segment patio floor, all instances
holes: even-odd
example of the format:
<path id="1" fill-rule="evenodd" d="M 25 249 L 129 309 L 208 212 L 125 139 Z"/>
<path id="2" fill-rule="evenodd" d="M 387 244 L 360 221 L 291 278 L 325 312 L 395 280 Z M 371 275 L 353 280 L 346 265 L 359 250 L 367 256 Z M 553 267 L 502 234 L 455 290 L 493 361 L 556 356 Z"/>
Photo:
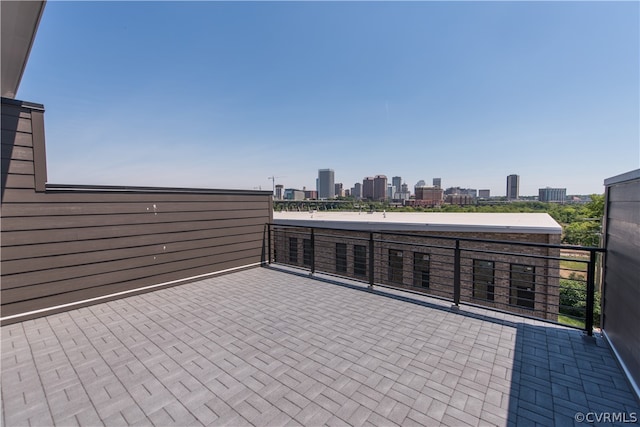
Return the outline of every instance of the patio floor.
<path id="1" fill-rule="evenodd" d="M 466 306 L 453 312 L 448 303 L 380 288 L 371 293 L 364 285 L 313 278 L 269 268 L 256 268 L 2 327 L 2 421 L 5 426 L 44 425 L 266 425 L 373 425 L 378 426 L 409 425 L 580 425 L 580 414 L 612 414 L 629 420 L 640 413 L 640 406 L 602 337 L 587 338 L 580 331 Z"/>

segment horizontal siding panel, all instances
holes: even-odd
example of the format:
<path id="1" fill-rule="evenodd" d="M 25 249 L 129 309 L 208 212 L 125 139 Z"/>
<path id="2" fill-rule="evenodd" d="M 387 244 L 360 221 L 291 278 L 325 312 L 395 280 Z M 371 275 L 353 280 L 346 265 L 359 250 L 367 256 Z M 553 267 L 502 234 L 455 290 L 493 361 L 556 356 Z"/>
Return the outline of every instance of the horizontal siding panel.
<path id="1" fill-rule="evenodd" d="M 640 234 L 638 231 L 638 225 L 624 221 L 610 220 L 609 222 L 607 238 L 607 249 L 610 250 L 614 247 L 620 245 L 626 248 L 631 247 L 635 247 L 636 249 L 640 248 Z"/>
<path id="2" fill-rule="evenodd" d="M 220 211 L 232 212 L 265 209 L 267 208 L 264 201 L 247 200 L 230 202 L 226 201 L 194 202 L 140 203 L 136 202 L 126 203 L 49 203 L 45 205 L 32 203 L 12 203 L 5 206 L 3 210 L 3 217 L 52 216 L 97 215 L 173 213 Z"/>
<path id="3" fill-rule="evenodd" d="M 638 224 L 640 224 L 640 202 L 617 202 L 609 207 L 607 211 L 607 217 L 611 220 L 618 220 L 630 223 Z"/>
<path id="4" fill-rule="evenodd" d="M 189 266 L 194 262 L 199 265 L 197 260 L 208 259 L 214 256 L 262 248 L 262 242 L 250 242 L 230 245 L 226 247 L 217 247 L 189 250 L 175 253 L 161 254 L 155 256 L 149 256 L 77 266 L 57 268 L 12 275 L 3 275 L 2 288 L 3 294 L 14 288 L 24 288 L 39 285 L 48 285 L 60 281 L 82 287 L 110 283 L 125 279 L 116 279 L 112 277 L 134 277 L 140 270 L 151 271 L 157 268 L 159 272 L 168 265 L 178 262 Z"/>
<path id="5" fill-rule="evenodd" d="M 64 279 L 43 283 L 27 284 L 19 287 L 2 289 L 2 306 L 18 301 L 28 299 L 40 298 L 54 295 L 104 287 L 117 283 L 130 282 L 142 279 L 166 275 L 174 272 L 183 271 L 182 277 L 187 277 L 196 274 L 189 270 L 237 261 L 241 261 L 243 265 L 261 262 L 262 248 L 258 248 L 244 249 L 237 251 L 226 250 L 222 247 L 205 256 L 193 257 L 188 257 L 184 259 L 171 260 L 155 265 L 141 265 L 135 268 L 120 270 L 108 269 L 103 273 L 84 276 L 74 275 L 69 279 Z M 208 271 L 216 271 L 216 268 L 212 267 Z M 125 289 L 133 289 L 131 285 Z M 156 283 L 162 280 L 154 279 Z"/>
<path id="6" fill-rule="evenodd" d="M 33 138 L 31 133 L 18 132 L 7 130 L 1 130 L 1 137 L 2 145 L 15 146 L 19 146 L 27 148 L 33 148 Z"/>
<path id="7" fill-rule="evenodd" d="M 5 120 L 15 120 L 16 118 L 20 118 L 31 119 L 31 111 L 17 106 L 10 106 L 6 104 L 2 104 L 2 115 Z"/>
<path id="8" fill-rule="evenodd" d="M 12 160 L 9 165 L 8 170 L 7 168 L 6 173 L 11 174 L 25 175 L 29 175 L 34 176 L 34 165 L 33 161 L 21 160 Z"/>
<path id="9" fill-rule="evenodd" d="M 2 239 L 3 248 L 9 246 L 60 242 L 69 242 L 87 240 L 119 238 L 126 236 L 145 236 L 157 234 L 176 233 L 191 231 L 231 228 L 246 226 L 264 225 L 266 218 L 257 214 L 255 217 L 242 219 L 230 218 L 209 221 L 148 224 L 143 227 L 139 225 L 131 225 L 102 227 L 104 226 L 78 229 L 44 230 L 18 231 L 14 232 L 3 232 Z"/>
<path id="10" fill-rule="evenodd" d="M 15 131 L 27 133 L 31 133 L 32 129 L 30 116 L 28 117 L 24 117 L 6 116 L 3 111 L 1 122 L 1 130 Z"/>
<path id="11" fill-rule="evenodd" d="M 29 147 L 25 147 L 16 145 L 6 144 L 1 144 L 2 158 L 17 160 L 29 161 L 33 161 L 33 149 Z"/>
<path id="12" fill-rule="evenodd" d="M 227 239 L 253 234 L 263 236 L 265 229 L 263 222 L 258 224 L 240 226 L 170 233 L 160 233 L 138 236 L 76 241 L 56 243 L 32 244 L 17 246 L 6 246 L 1 253 L 2 262 L 13 260 L 36 258 L 68 254 L 78 254 L 86 252 L 113 250 L 160 244 L 171 244 L 210 238 Z"/>
<path id="13" fill-rule="evenodd" d="M 613 203 L 633 201 L 638 202 L 640 191 L 640 181 L 636 180 L 637 181 L 631 181 L 626 183 L 622 183 L 614 185 L 609 188 L 609 196 L 608 200 L 609 204 Z"/>
<path id="14" fill-rule="evenodd" d="M 33 175 L 18 175 L 12 174 L 6 176 L 5 187 L 7 189 L 15 188 L 24 189 L 35 189 L 35 180 Z M 7 203 L 6 197 L 3 197 L 2 203 Z M 7 191 L 5 189 L 4 195 L 6 195 Z"/>
<path id="15" fill-rule="evenodd" d="M 263 210 L 236 210 L 234 211 L 214 211 L 169 213 L 161 212 L 149 212 L 137 214 L 103 215 L 88 215 L 45 217 L 13 217 L 3 218 L 2 225 L 2 231 L 45 230 L 51 230 L 69 228 L 76 229 L 90 227 L 129 225 L 138 225 L 142 227 L 146 224 L 194 222 L 226 219 L 231 216 L 235 218 L 252 218 L 263 214 Z"/>
<path id="16" fill-rule="evenodd" d="M 2 305 L 2 316 L 12 316 L 18 314 L 84 300 L 103 296 L 115 293 L 137 289 L 143 287 L 199 275 L 211 273 L 228 269 L 241 267 L 260 261 L 255 261 L 255 257 L 250 256 L 242 258 L 234 258 L 227 260 L 220 258 L 216 261 L 205 266 L 197 267 L 186 270 L 178 270 L 163 274 L 97 287 L 95 288 L 83 289 L 72 292 L 54 295 L 49 297 L 29 299 L 14 303 Z M 48 312 L 41 315 L 49 314 Z"/>
<path id="17" fill-rule="evenodd" d="M 269 196 L 246 194 L 234 194 L 231 189 L 229 194 L 187 193 L 176 193 L 114 192 L 107 191 L 103 192 L 65 192 L 48 190 L 44 193 L 9 192 L 5 197 L 6 201 L 17 203 L 41 203 L 45 204 L 52 203 L 129 203 L 136 202 L 156 204 L 167 202 L 230 202 L 235 203 L 247 201 L 252 202 L 263 202 L 265 206 L 269 205 Z"/>
<path id="18" fill-rule="evenodd" d="M 140 257 L 156 256 L 160 257 L 167 254 L 196 249 L 206 250 L 213 247 L 226 246 L 230 248 L 235 244 L 248 243 L 262 244 L 262 235 L 254 233 L 249 234 L 219 237 L 171 243 L 167 242 L 153 245 L 97 251 L 85 251 L 81 253 L 60 255 L 47 257 L 31 258 L 3 261 L 2 272 L 5 278 L 12 274 L 26 273 L 49 269 L 75 266 Z"/>

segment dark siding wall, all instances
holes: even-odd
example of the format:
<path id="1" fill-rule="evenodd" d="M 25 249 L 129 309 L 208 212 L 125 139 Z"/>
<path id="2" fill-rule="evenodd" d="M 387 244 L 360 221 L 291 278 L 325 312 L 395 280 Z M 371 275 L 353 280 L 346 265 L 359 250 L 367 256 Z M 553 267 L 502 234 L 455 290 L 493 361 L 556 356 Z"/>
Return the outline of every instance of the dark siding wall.
<path id="1" fill-rule="evenodd" d="M 605 259 L 605 271 L 603 291 L 603 328 L 635 380 L 636 384 L 640 384 L 640 334 L 638 330 L 640 323 L 640 311 L 637 306 L 640 301 L 640 169 L 618 180 L 613 177 L 607 184 L 605 222 L 605 244 L 607 251 Z"/>
<path id="2" fill-rule="evenodd" d="M 33 106 L 6 105 L 7 101 L 3 99 L 2 120 L 2 272 L 1 298 L 3 323 L 12 322 L 5 317 L 41 309 L 233 268 L 254 265 L 262 261 L 265 224 L 272 219 L 271 192 L 220 190 L 199 190 L 66 186 L 47 186 L 45 192 L 46 171 L 40 161 L 44 162 L 44 138 L 42 112 Z"/>

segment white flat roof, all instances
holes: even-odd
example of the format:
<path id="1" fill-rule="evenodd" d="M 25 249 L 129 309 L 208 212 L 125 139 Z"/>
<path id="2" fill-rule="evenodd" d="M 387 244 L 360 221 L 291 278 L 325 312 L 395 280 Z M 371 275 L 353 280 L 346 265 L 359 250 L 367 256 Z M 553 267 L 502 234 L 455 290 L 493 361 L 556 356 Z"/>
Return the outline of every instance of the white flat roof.
<path id="1" fill-rule="evenodd" d="M 519 233 L 548 234 L 561 234 L 562 228 L 548 213 L 434 213 L 412 212 L 330 212 L 320 211 L 310 212 L 274 212 L 274 223 L 280 225 L 293 225 L 322 227 L 355 230 L 382 231 L 423 231 L 468 232 Z"/>

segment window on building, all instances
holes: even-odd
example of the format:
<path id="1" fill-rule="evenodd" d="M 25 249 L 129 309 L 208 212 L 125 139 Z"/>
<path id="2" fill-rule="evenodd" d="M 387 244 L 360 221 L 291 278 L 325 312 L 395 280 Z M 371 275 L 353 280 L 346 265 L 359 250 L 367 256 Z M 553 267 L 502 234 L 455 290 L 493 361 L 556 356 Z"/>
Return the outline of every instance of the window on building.
<path id="1" fill-rule="evenodd" d="M 294 237 L 290 237 L 289 240 L 289 262 L 293 264 L 297 264 L 298 262 L 298 239 Z"/>
<path id="2" fill-rule="evenodd" d="M 473 262 L 473 297 L 476 298 L 489 301 L 494 301 L 495 270 L 494 262 L 490 261 L 474 259 Z"/>
<path id="3" fill-rule="evenodd" d="M 361 276 L 366 276 L 367 274 L 366 267 L 367 269 L 367 260 L 366 258 L 367 254 L 367 250 L 366 246 L 362 245 L 354 245 L 353 251 L 354 257 L 353 270 L 354 268 L 354 275 Z"/>
<path id="4" fill-rule="evenodd" d="M 413 286 L 418 287 L 429 288 L 429 279 L 430 259 L 428 254 L 420 253 L 414 253 L 413 266 Z"/>
<path id="5" fill-rule="evenodd" d="M 313 255 L 312 250 L 311 239 L 304 239 L 303 242 L 303 265 L 307 266 L 311 266 L 312 262 L 312 257 Z"/>
<path id="6" fill-rule="evenodd" d="M 510 304 L 532 309 L 534 308 L 535 298 L 535 270 L 533 266 L 522 265 L 518 264 L 511 264 L 510 271 Z"/>
<path id="7" fill-rule="evenodd" d="M 336 250 L 335 254 L 336 258 L 336 272 L 347 272 L 347 245 L 344 243 L 336 243 Z"/>
<path id="8" fill-rule="evenodd" d="M 400 250 L 389 249 L 389 263 L 388 278 L 390 282 L 402 284 L 403 282 L 403 252 Z"/>

